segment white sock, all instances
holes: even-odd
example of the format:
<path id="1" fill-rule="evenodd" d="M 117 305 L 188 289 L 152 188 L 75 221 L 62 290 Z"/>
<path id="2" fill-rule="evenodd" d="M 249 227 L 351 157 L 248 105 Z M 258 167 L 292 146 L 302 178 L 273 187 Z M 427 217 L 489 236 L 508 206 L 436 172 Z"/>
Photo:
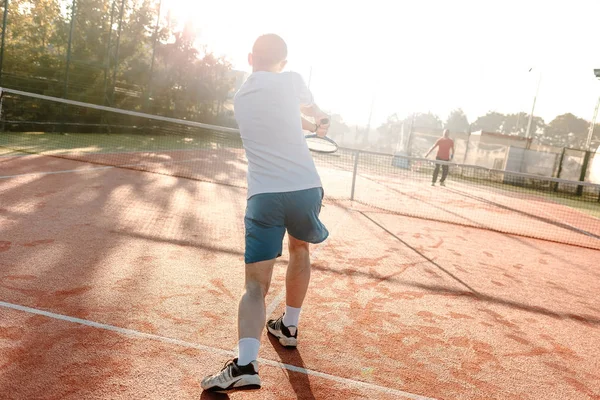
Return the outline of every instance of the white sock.
<path id="1" fill-rule="evenodd" d="M 286 305 L 286 309 L 285 314 L 283 318 L 283 324 L 287 327 L 293 326 L 298 327 L 300 312 L 301 312 L 301 308 L 297 308 L 291 307 Z"/>
<path id="2" fill-rule="evenodd" d="M 258 356 L 260 345 L 260 341 L 254 338 L 241 338 L 238 343 L 238 360 L 237 364 L 241 366 L 246 365 L 258 358 Z"/>

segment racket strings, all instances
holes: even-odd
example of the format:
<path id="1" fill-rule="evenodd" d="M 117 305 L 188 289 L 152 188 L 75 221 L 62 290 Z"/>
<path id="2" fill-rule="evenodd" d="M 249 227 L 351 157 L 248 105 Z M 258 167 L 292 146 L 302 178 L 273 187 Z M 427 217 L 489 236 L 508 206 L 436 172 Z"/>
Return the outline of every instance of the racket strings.
<path id="1" fill-rule="evenodd" d="M 309 149 L 314 151 L 323 152 L 334 152 L 337 150 L 337 146 L 333 143 L 325 139 L 317 137 L 314 137 L 306 139 Z"/>

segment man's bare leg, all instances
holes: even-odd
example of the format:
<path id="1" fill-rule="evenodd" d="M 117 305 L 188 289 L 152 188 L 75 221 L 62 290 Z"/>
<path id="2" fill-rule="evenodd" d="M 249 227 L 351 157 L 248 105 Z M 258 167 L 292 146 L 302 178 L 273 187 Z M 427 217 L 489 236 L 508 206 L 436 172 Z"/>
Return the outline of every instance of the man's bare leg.
<path id="1" fill-rule="evenodd" d="M 289 251 L 290 257 L 286 277 L 286 312 L 284 316 L 283 323 L 287 327 L 292 326 L 297 327 L 299 318 L 300 311 L 306 295 L 310 281 L 311 273 L 311 269 L 309 249 L 309 244 L 305 242 L 288 235 L 289 239 Z"/>
<path id="2" fill-rule="evenodd" d="M 286 277 L 286 305 L 297 308 L 301 307 L 305 298 L 309 285 L 311 274 L 309 247 L 308 243 L 294 238 L 288 235 L 289 239 L 289 245 L 288 245 L 290 257 Z"/>
<path id="3" fill-rule="evenodd" d="M 275 259 L 245 265 L 245 291 L 239 303 L 238 316 L 238 326 L 239 350 L 238 361 L 239 365 L 245 365 L 257 358 L 260 344 L 260 338 L 266 322 L 266 312 L 265 299 L 270 285 Z"/>

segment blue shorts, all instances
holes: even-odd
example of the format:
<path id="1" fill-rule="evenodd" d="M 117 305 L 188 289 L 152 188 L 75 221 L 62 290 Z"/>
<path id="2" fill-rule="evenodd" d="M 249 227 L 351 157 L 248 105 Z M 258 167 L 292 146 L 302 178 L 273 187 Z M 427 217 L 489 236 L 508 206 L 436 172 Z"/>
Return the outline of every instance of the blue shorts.
<path id="1" fill-rule="evenodd" d="M 297 239 L 311 243 L 321 243 L 328 237 L 329 233 L 319 219 L 322 201 L 324 193 L 321 187 L 298 191 L 278 193 L 266 193 L 255 195 L 248 199 L 245 218 L 245 263 L 248 264 L 278 258 L 282 253 L 282 243 L 285 232 Z"/>

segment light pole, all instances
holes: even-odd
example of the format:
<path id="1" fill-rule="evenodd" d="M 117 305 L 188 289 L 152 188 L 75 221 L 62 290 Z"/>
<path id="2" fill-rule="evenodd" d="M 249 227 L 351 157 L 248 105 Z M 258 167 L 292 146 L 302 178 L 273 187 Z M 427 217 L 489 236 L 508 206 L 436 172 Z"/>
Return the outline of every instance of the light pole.
<path id="1" fill-rule="evenodd" d="M 526 132 L 527 146 L 528 149 L 529 147 L 529 141 L 532 122 L 537 98 L 539 91 L 541 80 L 541 71 L 540 74 L 538 78 L 537 86 L 533 101 L 531 113 L 530 113 Z"/>
<path id="2" fill-rule="evenodd" d="M 591 152 L 591 143 L 593 136 L 595 124 L 598 113 L 600 106 L 600 96 L 596 105 L 589 129 L 586 144 L 586 149 Z M 594 73 L 596 77 L 596 78 L 600 79 L 600 69 L 594 69 Z"/>

